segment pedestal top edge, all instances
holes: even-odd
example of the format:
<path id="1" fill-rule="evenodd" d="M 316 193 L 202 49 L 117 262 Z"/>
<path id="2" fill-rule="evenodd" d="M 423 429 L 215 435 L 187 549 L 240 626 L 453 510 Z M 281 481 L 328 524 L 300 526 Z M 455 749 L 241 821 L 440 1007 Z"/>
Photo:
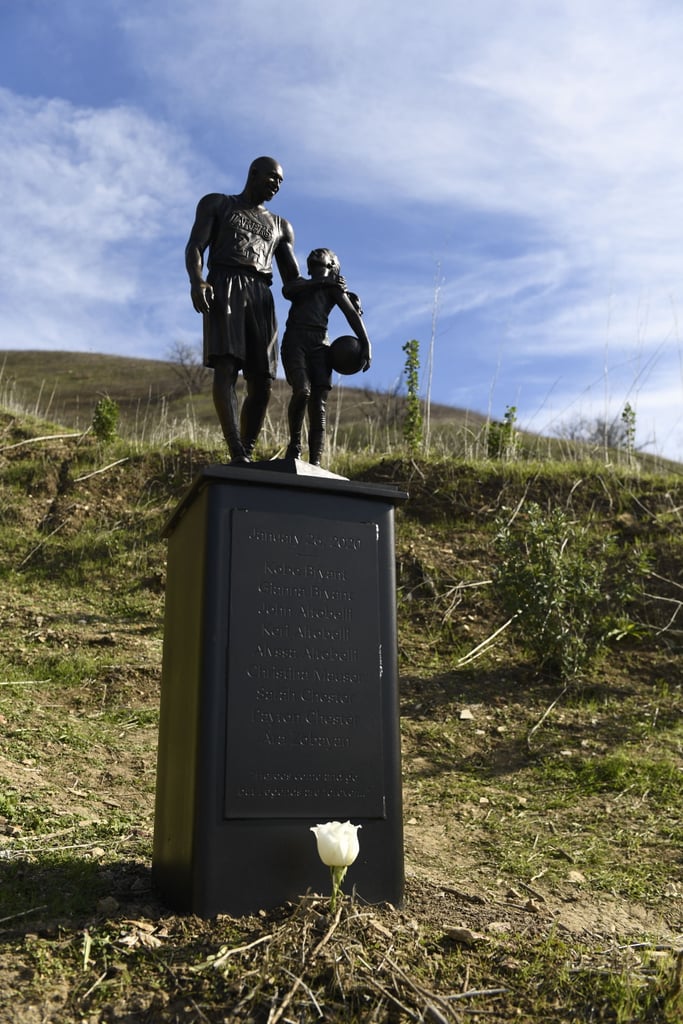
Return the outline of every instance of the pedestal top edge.
<path id="1" fill-rule="evenodd" d="M 162 536 L 169 536 L 184 511 L 202 489 L 213 484 L 231 484 L 307 490 L 322 493 L 335 493 L 398 504 L 408 499 L 408 493 L 391 485 L 355 481 L 323 471 L 298 475 L 295 471 L 287 472 L 266 462 L 237 466 L 218 464 L 205 466 L 199 471 L 167 521 L 162 531 Z"/>

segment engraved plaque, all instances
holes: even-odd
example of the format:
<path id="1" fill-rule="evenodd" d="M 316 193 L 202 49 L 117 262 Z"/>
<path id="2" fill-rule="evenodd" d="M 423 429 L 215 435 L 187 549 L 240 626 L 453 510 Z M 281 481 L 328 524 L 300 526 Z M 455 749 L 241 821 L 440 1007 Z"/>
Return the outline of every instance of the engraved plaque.
<path id="1" fill-rule="evenodd" d="M 227 684 L 227 739 L 225 789 L 225 818 L 382 818 L 385 813 L 381 704 L 382 662 L 379 627 L 377 529 L 375 523 L 357 523 L 236 509 L 231 512 L 230 617 Z"/>

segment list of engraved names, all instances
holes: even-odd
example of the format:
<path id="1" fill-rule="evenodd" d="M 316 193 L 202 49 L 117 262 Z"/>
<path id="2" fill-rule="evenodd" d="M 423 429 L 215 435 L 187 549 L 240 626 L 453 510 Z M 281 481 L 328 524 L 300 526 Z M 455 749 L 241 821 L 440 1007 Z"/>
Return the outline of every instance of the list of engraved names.
<path id="1" fill-rule="evenodd" d="M 226 817 L 382 816 L 383 810 L 381 711 L 381 661 L 377 589 L 377 534 L 376 525 L 233 509 L 232 522 L 226 781 Z"/>

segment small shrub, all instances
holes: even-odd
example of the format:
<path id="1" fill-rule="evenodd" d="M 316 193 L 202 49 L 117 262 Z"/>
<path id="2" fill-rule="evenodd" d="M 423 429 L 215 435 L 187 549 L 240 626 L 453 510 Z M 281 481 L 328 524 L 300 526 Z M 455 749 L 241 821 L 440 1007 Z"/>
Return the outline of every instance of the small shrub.
<path id="1" fill-rule="evenodd" d="M 635 452 L 636 426 L 636 414 L 635 410 L 628 401 L 622 412 L 621 417 L 624 439 L 624 447 L 629 457 L 632 458 Z"/>
<path id="2" fill-rule="evenodd" d="M 113 400 L 107 396 L 103 396 L 96 404 L 93 415 L 92 426 L 92 432 L 99 441 L 104 442 L 110 442 L 116 437 L 120 413 L 118 404 Z"/>
<path id="3" fill-rule="evenodd" d="M 565 681 L 571 680 L 589 667 L 609 639 L 629 632 L 627 606 L 641 591 L 641 579 L 647 568 L 645 558 L 636 547 L 620 547 L 615 537 L 597 535 L 586 526 L 573 520 L 568 512 L 557 508 L 546 514 L 537 504 L 529 504 L 511 525 L 499 519 L 496 540 L 497 567 L 494 571 L 494 588 L 508 615 L 515 616 L 513 626 L 524 647 L 537 658 L 539 665 L 558 674 Z"/>
<path id="4" fill-rule="evenodd" d="M 516 427 L 517 419 L 516 415 L 517 411 L 516 406 L 507 406 L 502 422 L 493 421 L 488 424 L 486 435 L 487 453 L 489 458 L 511 461 L 517 457 L 519 449 L 519 437 Z"/>
<path id="5" fill-rule="evenodd" d="M 413 339 L 403 344 L 403 350 L 406 354 L 404 372 L 407 390 L 406 409 L 403 427 L 403 435 L 409 450 L 414 453 L 419 449 L 422 439 L 423 420 L 419 396 L 419 341 Z"/>

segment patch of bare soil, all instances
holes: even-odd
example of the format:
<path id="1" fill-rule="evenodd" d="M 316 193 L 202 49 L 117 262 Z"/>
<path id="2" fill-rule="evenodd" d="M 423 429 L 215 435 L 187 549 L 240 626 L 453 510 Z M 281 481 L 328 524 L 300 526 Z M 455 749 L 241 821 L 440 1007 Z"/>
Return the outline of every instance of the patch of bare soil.
<path id="1" fill-rule="evenodd" d="M 550 931 L 553 927 L 580 939 L 647 936 L 653 940 L 681 945 L 683 941 L 683 895 L 670 901 L 666 914 L 640 903 L 592 893 L 584 896 L 578 882 L 551 889 L 537 882 L 533 887 L 517 880 L 514 884 L 505 883 L 493 876 L 485 877 L 471 857 L 439 853 L 444 847 L 438 824 L 426 829 L 422 823 L 419 845 L 407 838 L 407 868 L 406 907 L 442 927 L 456 925 L 484 932 L 540 933 Z"/>

